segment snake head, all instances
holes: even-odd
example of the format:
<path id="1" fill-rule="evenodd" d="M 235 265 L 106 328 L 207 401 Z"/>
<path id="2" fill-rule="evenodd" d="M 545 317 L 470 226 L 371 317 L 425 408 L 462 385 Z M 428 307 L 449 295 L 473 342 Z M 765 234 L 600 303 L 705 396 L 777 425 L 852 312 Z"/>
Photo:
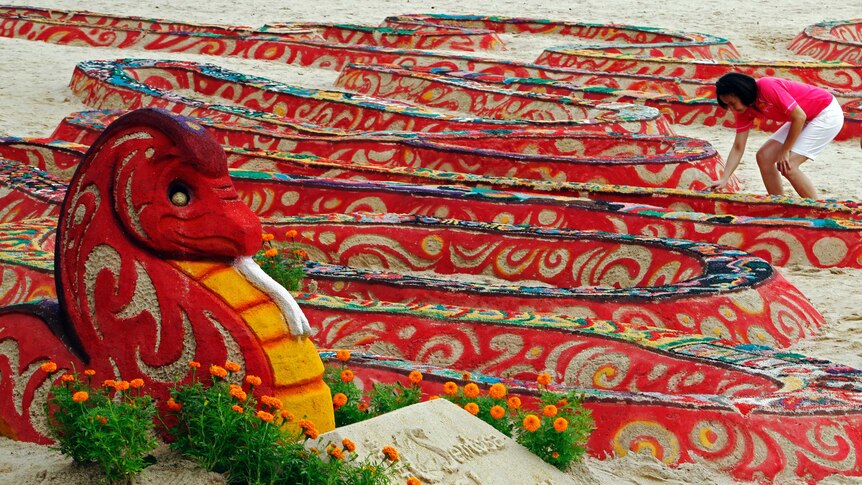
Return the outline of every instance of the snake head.
<path id="1" fill-rule="evenodd" d="M 126 233 L 137 243 L 163 258 L 193 259 L 234 258 L 254 254 L 260 247 L 261 226 L 258 218 L 240 199 L 228 174 L 225 152 L 208 131 L 193 120 L 156 109 L 142 109 L 130 113 L 117 120 L 102 134 L 86 157 L 95 166 L 112 167 L 113 175 L 110 181 L 114 210 Z"/>

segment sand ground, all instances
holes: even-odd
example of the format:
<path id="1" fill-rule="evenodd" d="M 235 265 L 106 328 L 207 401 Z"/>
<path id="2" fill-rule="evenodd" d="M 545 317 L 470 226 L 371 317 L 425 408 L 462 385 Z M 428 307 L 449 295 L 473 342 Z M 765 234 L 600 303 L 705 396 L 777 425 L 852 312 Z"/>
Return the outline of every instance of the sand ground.
<path id="1" fill-rule="evenodd" d="M 378 24 L 386 15 L 409 13 L 454 13 L 517 16 L 603 23 L 611 22 L 653 26 L 718 35 L 730 39 L 745 57 L 765 59 L 798 58 L 785 49 L 794 36 L 806 26 L 823 20 L 860 18 L 859 3 L 842 1 L 770 0 L 761 1 L 727 0 L 705 4 L 683 0 L 583 0 L 579 2 L 504 0 L 490 2 L 475 0 L 398 1 L 380 0 L 324 0 L 259 3 L 251 0 L 164 1 L 100 0 L 36 1 L 7 3 L 202 22 L 258 26 L 268 22 L 311 21 Z M 70 93 L 67 84 L 75 64 L 83 60 L 128 57 L 169 58 L 216 63 L 234 70 L 310 87 L 331 88 L 336 72 L 302 69 L 258 61 L 134 51 L 72 47 L 0 38 L 0 134 L 19 136 L 48 136 L 64 115 L 87 108 Z M 862 368 L 862 305 L 858 300 L 862 270 L 785 267 L 780 271 L 811 299 L 828 321 L 820 335 L 796 345 L 793 350 Z M 672 470 L 649 457 L 633 456 L 605 461 L 590 459 L 571 473 L 580 483 L 728 483 L 730 479 L 705 465 L 689 465 Z M 91 475 L 44 447 L 21 445 L 0 439 L 0 483 L 86 483 Z M 819 159 L 803 166 L 825 198 L 862 199 L 862 154 L 857 140 L 832 144 Z M 187 463 L 166 458 L 166 462 L 146 472 L 139 483 L 219 483 L 219 477 L 197 471 Z M 520 60 L 533 60 L 546 45 L 560 44 L 560 38 L 538 39 L 530 36 L 504 35 L 509 51 L 498 54 Z M 753 132 L 745 160 L 738 171 L 745 191 L 764 193 L 753 156 L 758 146 L 766 140 L 767 134 Z M 725 155 L 733 139 L 733 130 L 692 126 L 677 126 L 678 134 L 707 139 Z M 837 483 L 853 481 L 840 479 L 827 481 Z"/>

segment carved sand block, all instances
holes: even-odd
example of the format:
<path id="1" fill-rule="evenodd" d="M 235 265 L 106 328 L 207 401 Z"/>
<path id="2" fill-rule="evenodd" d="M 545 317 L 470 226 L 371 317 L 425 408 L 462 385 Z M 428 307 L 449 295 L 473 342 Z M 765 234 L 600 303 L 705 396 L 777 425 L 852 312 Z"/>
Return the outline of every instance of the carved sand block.
<path id="1" fill-rule="evenodd" d="M 130 379 L 141 377 L 157 396 L 165 398 L 170 384 L 191 377 L 189 361 L 221 364 L 227 360 L 239 362 L 247 373 L 262 377 L 264 392 L 279 398 L 298 415 L 307 415 L 322 430 L 334 427 L 329 389 L 322 380 L 323 366 L 309 337 L 309 323 L 289 294 L 260 270 L 250 257 L 259 250 L 261 229 L 258 219 L 239 199 L 229 177 L 223 150 L 196 122 L 159 111 L 141 109 L 114 122 L 93 145 L 69 185 L 56 234 L 56 284 L 59 301 L 51 320 L 38 313 L 32 304 L 5 308 L 0 320 L 6 351 L 0 359 L 0 416 L 2 433 L 22 440 L 46 442 L 39 389 L 46 389 L 52 376 L 37 371 L 40 364 L 54 359 L 62 370 L 92 368 L 103 378 Z M 54 228 L 42 223 L 41 234 L 29 234 L 27 240 L 11 240 L 3 252 L 13 258 L 34 241 L 49 241 Z"/>
<path id="2" fill-rule="evenodd" d="M 429 70 L 422 68 L 399 68 L 413 77 L 421 72 L 422 78 L 432 80 L 435 87 L 438 82 L 445 83 L 453 92 L 461 92 L 461 82 L 452 86 L 452 80 L 463 80 L 478 83 L 482 86 L 533 93 L 558 95 L 568 98 L 578 98 L 595 102 L 615 102 L 640 104 L 658 109 L 674 124 L 690 125 L 695 124 L 732 126 L 733 118 L 729 112 L 720 108 L 713 97 L 701 97 L 610 87 L 599 85 L 584 85 L 567 81 L 557 81 L 548 79 L 507 77 L 499 75 L 466 71 Z M 363 69 L 370 70 L 380 69 L 385 66 L 367 66 L 349 65 L 342 70 L 340 79 L 349 76 L 351 71 Z"/>
<path id="3" fill-rule="evenodd" d="M 463 306 L 505 311 L 547 311 L 569 315 L 638 323 L 724 337 L 734 341 L 784 346 L 814 333 L 824 320 L 805 297 L 764 261 L 732 248 L 682 240 L 563 229 L 548 229 L 408 215 L 364 214 L 276 218 L 264 221 L 264 229 L 277 234 L 292 229 L 299 231 L 298 246 L 307 252 L 311 261 L 306 266 L 306 291 L 392 302 L 449 303 L 456 299 Z"/>
<path id="4" fill-rule="evenodd" d="M 336 81 L 336 85 L 350 91 L 380 98 L 401 100 L 439 110 L 467 113 L 485 118 L 539 120 L 571 120 L 593 116 L 604 120 L 606 116 L 591 114 L 598 108 L 615 106 L 609 103 L 596 103 L 575 98 L 551 94 L 522 92 L 506 88 L 485 86 L 481 84 L 442 76 L 431 73 L 388 66 L 348 65 Z"/>
<path id="5" fill-rule="evenodd" d="M 658 111 L 651 108 L 628 105 L 597 107 L 589 113 L 592 118 L 573 120 L 501 120 L 457 117 L 408 104 L 334 91 L 325 91 L 292 86 L 223 69 L 213 65 L 188 62 L 125 59 L 113 61 L 89 61 L 78 64 L 69 87 L 87 104 L 97 108 L 126 109 L 144 106 L 157 106 L 195 117 L 209 117 L 225 123 L 237 122 L 278 125 L 278 121 L 301 122 L 325 128 L 359 131 L 447 131 L 489 129 L 592 127 L 596 130 L 672 134 L 669 127 Z M 230 105 L 210 104 L 178 96 L 170 90 L 192 90 L 198 97 L 211 98 Z"/>
<path id="6" fill-rule="evenodd" d="M 808 378 L 809 369 L 798 370 L 799 361 L 774 361 L 764 368 L 759 365 L 782 353 L 766 347 L 732 343 L 726 340 L 680 331 L 605 320 L 584 319 L 539 312 L 515 312 L 427 303 L 406 304 L 344 298 L 308 293 L 298 295 L 297 301 L 315 323 L 316 338 L 322 347 L 343 348 L 362 346 L 390 356 L 421 363 L 531 382 L 539 372 L 550 372 L 563 384 L 577 388 L 641 393 L 722 395 L 727 398 L 744 398 L 799 389 L 802 383 L 829 376 L 825 367 Z M 860 371 L 831 363 L 835 369 L 843 369 L 842 375 L 855 376 L 849 381 L 839 377 L 824 387 L 840 389 L 844 384 L 859 385 Z M 789 373 L 779 375 L 774 366 Z"/>
<path id="7" fill-rule="evenodd" d="M 426 483 L 509 483 L 513 477 L 534 484 L 551 485 L 576 483 L 573 479 L 480 419 L 475 417 L 449 401 L 439 399 L 410 406 L 358 423 L 338 428 L 306 444 L 323 451 L 329 443 L 340 444 L 345 437 L 356 443 L 357 456 L 377 455 L 384 446 L 393 446 L 397 449 L 401 466 L 399 479 L 405 480 L 412 475 Z"/>
<path id="8" fill-rule="evenodd" d="M 587 444 L 588 453 L 600 458 L 612 453 L 623 455 L 631 451 L 651 454 L 668 465 L 706 461 L 740 480 L 802 481 L 812 483 L 832 474 L 862 476 L 861 439 L 857 431 L 862 423 L 862 402 L 859 370 L 794 354 L 785 354 L 752 346 L 729 347 L 691 345 L 691 360 L 709 366 L 733 368 L 750 375 L 754 382 L 765 378 L 775 383 L 786 382 L 791 386 L 779 389 L 754 387 L 755 395 L 740 397 L 679 391 L 667 393 L 613 391 L 561 385 L 551 388 L 558 391 L 580 390 L 586 396 L 585 404 L 597 424 Z M 406 382 L 408 373 L 416 369 L 423 373 L 422 390 L 429 395 L 442 395 L 444 382 L 452 381 L 464 386 L 460 371 L 381 356 L 354 354 L 349 363 L 359 382 L 367 386 L 372 382 Z M 534 378 L 523 382 L 471 371 L 471 380 L 486 388 L 498 381 L 506 385 L 510 395 L 519 396 L 525 402 L 533 401 L 538 393 Z M 324 353 L 325 360 L 335 361 L 334 352 Z"/>
<path id="9" fill-rule="evenodd" d="M 9 160 L 0 156 L 0 216 L 0 224 L 4 223 L 50 216 L 56 218 L 59 214 L 61 205 L 66 188 L 66 184 L 61 180 L 50 175 L 44 171 L 16 161 Z"/>
<path id="10" fill-rule="evenodd" d="M 489 177 L 433 170 L 400 168 L 391 170 L 362 164 L 351 164 L 348 168 L 339 162 L 304 156 L 295 158 L 282 152 L 236 149 L 226 146 L 229 165 L 238 169 L 275 172 L 291 175 L 320 175 L 330 178 L 395 181 L 423 184 L 447 184 L 456 183 L 460 185 L 490 187 L 503 191 L 516 190 L 520 192 L 544 195 L 574 196 L 604 201 L 643 204 L 671 209 L 676 212 L 696 212 L 764 217 L 819 219 L 847 219 L 856 220 L 862 218 L 859 201 L 849 200 L 816 200 L 743 194 L 734 194 L 582 183 L 568 183 L 544 182 L 506 177 Z M 239 128 L 199 119 L 222 143 L 229 145 L 270 147 L 278 149 L 282 136 L 266 130 Z M 102 122 L 118 116 L 113 112 L 96 111 L 75 114 L 67 117 L 58 127 L 54 134 L 62 139 L 89 140 L 92 132 L 106 125 Z M 52 140 L 52 145 L 72 146 L 77 144 Z M 444 134 L 432 134 L 431 138 L 448 137 Z M 51 167 L 45 165 L 46 170 L 52 171 Z M 3 146 L 0 142 L 0 154 Z"/>
<path id="11" fill-rule="evenodd" d="M 710 181 L 720 176 L 724 164 L 716 150 L 705 141 L 686 137 L 571 132 L 567 130 L 547 130 L 468 132 L 427 134 L 392 132 L 380 132 L 371 134 L 321 137 L 271 134 L 258 130 L 246 132 L 238 128 L 201 120 L 227 146 L 257 148 L 299 155 L 310 155 L 342 161 L 347 169 L 356 166 L 371 166 L 396 169 L 408 168 L 498 177 L 509 177 L 557 182 L 582 182 L 675 188 L 705 189 Z M 54 136 L 87 144 L 111 116 L 105 116 L 103 121 L 97 118 L 91 121 L 68 120 L 58 127 Z M 271 164 L 241 162 L 242 152 L 232 149 L 228 163 L 234 168 L 249 168 L 259 170 L 278 170 Z M 739 188 L 735 178 L 731 182 L 731 191 Z"/>
<path id="12" fill-rule="evenodd" d="M 497 34 L 488 30 L 438 26 L 413 26 L 401 25 L 388 27 L 335 23 L 291 22 L 266 24 L 258 30 L 263 33 L 279 33 L 286 29 L 288 32 L 307 29 L 318 33 L 324 41 L 337 44 L 354 44 L 392 48 L 425 49 L 439 49 L 465 51 L 505 50 L 505 46 Z"/>
<path id="13" fill-rule="evenodd" d="M 604 231 L 612 233 L 680 238 L 710 243 L 730 245 L 759 257 L 774 265 L 798 264 L 819 267 L 862 267 L 862 220 L 804 219 L 718 215 L 692 212 L 680 212 L 639 204 L 611 203 L 566 197 L 556 197 L 450 186 L 433 186 L 384 182 L 368 182 L 299 177 L 272 173 L 232 171 L 231 175 L 241 198 L 261 217 L 367 211 L 372 212 L 400 212 L 414 214 L 507 224 L 528 224 L 540 227 Z"/>
<path id="14" fill-rule="evenodd" d="M 820 22 L 806 27 L 791 43 L 788 49 L 797 54 L 810 56 L 817 59 L 857 64 L 862 63 L 862 19 L 854 19 L 850 20 L 837 20 Z"/>
<path id="15" fill-rule="evenodd" d="M 285 51 L 280 46 L 282 40 L 319 38 L 312 29 L 283 29 L 277 33 L 260 33 L 248 27 L 181 22 L 161 19 L 105 14 L 82 11 L 5 6 L 0 8 L 0 36 L 67 45 L 80 45 L 88 47 L 107 47 L 168 52 L 180 52 L 277 61 L 285 58 Z"/>
<path id="16" fill-rule="evenodd" d="M 54 260 L 57 218 L 51 216 L 0 224 L 0 308 L 18 303 L 56 297 L 56 290 L 54 278 Z M 46 206 L 59 213 L 59 206 L 55 204 Z M 4 197 L 1 201 L 4 205 L 8 199 Z"/>
<path id="17" fill-rule="evenodd" d="M 231 177 L 242 200 L 260 217 L 347 213 L 360 211 L 405 213 L 509 224 L 527 224 L 544 227 L 600 230 L 610 232 L 679 238 L 731 245 L 764 259 L 771 264 L 800 264 L 821 267 L 862 267 L 862 225 L 856 220 L 832 220 L 833 214 L 827 212 L 822 215 L 828 219 L 790 219 L 786 218 L 715 215 L 688 211 L 684 212 L 640 204 L 612 203 L 559 196 L 537 195 L 454 186 L 436 186 L 360 180 L 368 177 L 359 170 L 337 172 L 330 166 L 316 166 L 319 177 L 296 174 L 312 171 L 296 165 L 292 166 L 283 158 L 261 153 L 236 153 L 248 157 L 241 165 L 282 170 L 276 173 L 232 169 Z M 17 176 L 4 183 L 26 198 L 35 214 L 55 214 L 38 193 L 32 193 L 33 179 Z M 55 208 L 66 188 L 61 183 L 53 195 Z M 35 141 L 22 140 L 29 146 L 37 146 Z M 0 138 L 0 157 L 5 146 Z M 82 145 L 67 144 L 66 150 Z M 228 160 L 232 159 L 233 150 L 228 149 Z M 326 175 L 348 178 L 327 178 Z M 0 176 L 0 187 L 5 181 Z"/>
<path id="18" fill-rule="evenodd" d="M 548 36 L 557 36 L 564 42 L 570 39 L 602 42 L 593 48 L 609 51 L 633 54 L 664 55 L 673 57 L 715 59 L 736 59 L 740 57 L 734 46 L 726 39 L 712 35 L 668 30 L 660 28 L 618 24 L 589 23 L 515 17 L 439 14 L 410 14 L 386 17 L 384 25 L 431 25 L 445 27 L 457 27 L 489 30 L 494 32 Z"/>

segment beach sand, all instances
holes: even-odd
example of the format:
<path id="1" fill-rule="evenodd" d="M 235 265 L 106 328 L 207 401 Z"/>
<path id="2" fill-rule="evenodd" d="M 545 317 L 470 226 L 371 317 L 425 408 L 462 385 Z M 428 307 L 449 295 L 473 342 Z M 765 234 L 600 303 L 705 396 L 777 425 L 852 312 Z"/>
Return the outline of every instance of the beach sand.
<path id="1" fill-rule="evenodd" d="M 516 16 L 602 23 L 615 22 L 713 34 L 730 39 L 745 57 L 764 59 L 802 59 L 786 50 L 787 44 L 806 26 L 823 20 L 859 18 L 859 4 L 835 0 L 812 3 L 806 0 L 778 1 L 725 0 L 705 6 L 689 1 L 608 0 L 571 2 L 498 0 L 494 2 L 474 0 L 401 1 L 377 0 L 356 1 L 256 2 L 250 0 L 166 1 L 97 0 L 35 1 L 8 3 L 200 22 L 255 26 L 273 22 L 308 21 L 378 24 L 385 16 L 408 13 L 451 13 Z M 67 84 L 77 61 L 126 57 L 166 58 L 216 63 L 230 69 L 309 87 L 330 88 L 338 73 L 248 60 L 139 51 L 62 46 L 0 37 L 0 134 L 18 136 L 49 136 L 58 122 L 71 112 L 89 109 L 70 93 Z M 792 350 L 862 368 L 862 307 L 858 299 L 862 270 L 785 267 L 780 271 L 810 298 L 828 322 L 819 335 L 795 345 Z M 588 459 L 571 473 L 581 483 L 731 483 L 730 478 L 702 463 L 671 469 L 650 457 L 631 455 L 606 461 Z M 79 469 L 48 448 L 0 439 L 0 483 L 86 483 L 92 475 L 88 469 Z M 858 140 L 833 143 L 818 159 L 803 166 L 824 198 L 862 199 L 862 155 Z M 139 483 L 220 483 L 220 478 L 167 455 L 167 461 L 145 472 Z M 495 54 L 519 60 L 533 60 L 545 46 L 573 42 L 554 38 L 541 39 L 534 36 L 503 35 L 509 50 Z M 749 139 L 749 148 L 738 173 L 745 191 L 764 194 L 754 157 L 756 149 L 769 135 L 754 131 Z M 676 133 L 708 140 L 725 156 L 734 138 L 733 129 L 677 125 Z M 826 479 L 825 483 L 855 483 L 859 481 L 840 478 Z"/>

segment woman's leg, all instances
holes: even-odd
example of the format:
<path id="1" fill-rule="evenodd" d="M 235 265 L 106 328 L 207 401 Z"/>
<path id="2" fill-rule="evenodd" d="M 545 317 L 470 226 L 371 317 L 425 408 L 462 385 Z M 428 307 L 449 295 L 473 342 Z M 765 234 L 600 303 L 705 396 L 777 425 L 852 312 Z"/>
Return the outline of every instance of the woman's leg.
<path id="1" fill-rule="evenodd" d="M 757 151 L 756 158 L 761 176 L 767 191 L 771 195 L 783 195 L 783 187 L 781 174 L 778 170 L 775 163 L 783 146 L 782 144 L 774 140 L 770 139 Z"/>
<path id="2" fill-rule="evenodd" d="M 802 164 L 810 159 L 805 156 L 791 152 L 789 160 L 790 166 L 790 170 L 783 174 L 788 180 L 796 191 L 801 197 L 815 199 L 817 198 L 817 191 L 810 179 L 799 169 Z"/>

